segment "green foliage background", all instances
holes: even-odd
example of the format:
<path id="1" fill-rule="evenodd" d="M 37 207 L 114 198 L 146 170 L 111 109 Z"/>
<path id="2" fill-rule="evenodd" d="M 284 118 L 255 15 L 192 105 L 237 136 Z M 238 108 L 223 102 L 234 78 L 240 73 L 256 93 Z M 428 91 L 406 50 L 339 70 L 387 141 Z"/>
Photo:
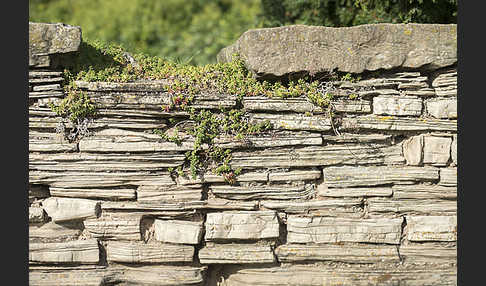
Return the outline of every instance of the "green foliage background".
<path id="1" fill-rule="evenodd" d="M 29 0 L 29 20 L 34 22 L 63 23 L 82 27 L 83 39 L 96 40 L 119 44 L 129 51 L 135 53 L 145 53 L 152 56 L 160 56 L 183 64 L 202 65 L 216 62 L 216 55 L 220 49 L 232 43 L 245 31 L 252 28 L 271 27 L 294 24 L 333 26 L 350 26 L 369 23 L 457 23 L 457 0 Z"/>

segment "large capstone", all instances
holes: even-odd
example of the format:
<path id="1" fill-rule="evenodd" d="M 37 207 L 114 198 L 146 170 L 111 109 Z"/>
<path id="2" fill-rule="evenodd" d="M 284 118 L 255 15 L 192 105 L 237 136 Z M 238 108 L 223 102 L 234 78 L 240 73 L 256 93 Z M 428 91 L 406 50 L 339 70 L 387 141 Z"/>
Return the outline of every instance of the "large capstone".
<path id="1" fill-rule="evenodd" d="M 81 41 L 81 28 L 77 26 L 72 26 L 60 23 L 53 24 L 47 23 L 39 23 L 29 22 L 29 67 L 48 67 L 50 64 L 49 56 L 55 54 L 61 54 L 78 51 Z"/>
<path id="2" fill-rule="evenodd" d="M 420 68 L 426 70 L 434 69 L 451 65 L 457 62 L 457 24 L 368 24 L 351 27 L 332 27 L 297 25 L 272 28 L 253 29 L 247 31 L 232 45 L 221 50 L 217 57 L 219 62 L 228 62 L 232 60 L 234 54 L 238 54 L 244 61 L 247 68 L 259 78 L 278 78 L 336 71 L 350 73 L 358 73 L 383 69 L 404 68 Z"/>

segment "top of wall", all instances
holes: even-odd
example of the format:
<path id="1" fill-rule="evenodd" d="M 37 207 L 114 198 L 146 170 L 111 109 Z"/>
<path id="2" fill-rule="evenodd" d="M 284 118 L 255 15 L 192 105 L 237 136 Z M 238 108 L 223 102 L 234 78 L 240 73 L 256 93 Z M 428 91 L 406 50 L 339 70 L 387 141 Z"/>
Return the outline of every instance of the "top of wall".
<path id="1" fill-rule="evenodd" d="M 37 23 L 29 22 L 29 67 L 47 67 L 51 65 L 49 55 L 60 54 L 77 51 L 79 48 L 81 41 L 81 28 L 77 26 L 72 26 L 60 23 L 53 24 L 49 23 Z"/>
<path id="2" fill-rule="evenodd" d="M 337 28 L 331 27 L 298 25 L 248 30 L 232 45 L 222 49 L 218 55 L 218 62 L 225 62 L 230 61 L 234 53 L 238 54 L 243 58 L 247 68 L 261 78 L 277 78 L 335 71 L 350 73 L 361 73 L 365 71 L 400 68 L 405 69 L 415 69 L 420 68 L 426 70 L 435 69 L 455 64 L 457 60 L 457 24 L 368 24 L 358 26 Z"/>

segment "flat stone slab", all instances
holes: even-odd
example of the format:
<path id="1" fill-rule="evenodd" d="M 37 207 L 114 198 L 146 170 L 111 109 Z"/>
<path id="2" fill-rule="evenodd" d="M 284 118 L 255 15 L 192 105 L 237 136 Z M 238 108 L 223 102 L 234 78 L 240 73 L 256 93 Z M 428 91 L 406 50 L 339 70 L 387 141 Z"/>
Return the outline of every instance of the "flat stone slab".
<path id="1" fill-rule="evenodd" d="M 33 243 L 29 244 L 29 264 L 42 263 L 72 263 L 91 264 L 95 264 L 99 262 L 99 249 L 97 239 L 90 239 L 88 240 L 82 240 L 60 243 Z"/>
<path id="2" fill-rule="evenodd" d="M 81 42 L 81 28 L 77 26 L 72 26 L 60 23 L 53 24 L 45 23 L 39 23 L 29 22 L 29 66 L 45 67 L 50 65 L 50 61 L 47 55 L 72 52 L 78 50 Z"/>
<path id="3" fill-rule="evenodd" d="M 84 199 L 72 198 L 65 198 L 51 197 L 42 201 L 42 206 L 49 217 L 51 217 L 52 221 L 57 222 L 72 220 L 76 220 L 89 218 L 93 218 L 97 217 L 100 210 L 100 203 L 97 201 Z"/>
<path id="4" fill-rule="evenodd" d="M 155 226 L 155 239 L 159 241 L 171 243 L 182 244 L 198 244 L 202 236 L 202 232 L 203 228 L 202 223 L 198 222 L 185 221 L 175 220 L 162 220 L 156 219 L 154 224 Z"/>
<path id="5" fill-rule="evenodd" d="M 160 242 L 150 243 L 145 243 L 141 241 L 109 241 L 106 248 L 107 252 L 107 260 L 109 261 L 127 263 L 155 263 L 178 262 L 191 262 L 194 255 L 194 246 L 159 243 Z"/>
<path id="6" fill-rule="evenodd" d="M 256 239 L 277 238 L 279 235 L 279 223 L 277 217 L 277 213 L 273 211 L 231 211 L 233 212 L 208 213 L 205 225 L 206 229 L 205 240 L 208 241 L 216 240 L 249 239 Z"/>
<path id="7" fill-rule="evenodd" d="M 457 241 L 457 216 L 407 216 L 406 218 L 408 229 L 407 239 L 411 241 L 423 242 L 424 241 Z"/>
<path id="8" fill-rule="evenodd" d="M 262 246 L 251 244 L 214 244 L 210 245 L 207 245 L 200 250 L 198 254 L 201 264 L 226 264 L 269 263 L 273 263 L 275 259 L 272 249 L 269 245 Z"/>
<path id="9" fill-rule="evenodd" d="M 386 218 L 368 219 L 335 218 L 325 217 L 301 217 L 294 215 L 289 215 L 287 221 L 287 243 L 329 243 L 352 242 L 377 243 L 399 244 L 401 231 L 402 218 L 390 219 Z"/>
<path id="10" fill-rule="evenodd" d="M 259 77 L 281 77 L 291 74 L 299 73 L 304 74 L 324 72 L 334 70 L 341 72 L 358 73 L 382 69 L 403 68 L 427 68 L 434 69 L 451 65 L 457 62 L 457 24 L 369 24 L 350 27 L 332 27 L 297 25 L 272 28 L 252 29 L 247 31 L 232 45 L 221 50 L 217 57 L 219 62 L 230 62 L 234 53 L 239 54 L 248 69 Z"/>
<path id="11" fill-rule="evenodd" d="M 280 262 L 314 261 L 334 261 L 352 263 L 364 263 L 393 262 L 398 262 L 399 258 L 396 246 L 391 245 L 355 244 L 345 244 L 341 245 L 329 244 L 316 244 L 312 245 L 290 244 L 286 244 L 277 247 L 275 252 Z"/>
<path id="12" fill-rule="evenodd" d="M 449 267 L 441 269 L 430 268 L 412 269 L 393 267 L 362 267 L 356 266 L 343 268 L 325 267 L 319 267 L 307 265 L 297 265 L 288 267 L 248 268 L 241 268 L 231 273 L 220 286 L 241 286 L 254 285 L 277 286 L 285 285 L 292 286 L 298 286 L 302 285 L 311 286 L 333 285 L 348 286 L 358 286 L 381 285 L 385 286 L 404 285 L 413 285 L 448 286 L 457 285 L 457 267 Z"/>

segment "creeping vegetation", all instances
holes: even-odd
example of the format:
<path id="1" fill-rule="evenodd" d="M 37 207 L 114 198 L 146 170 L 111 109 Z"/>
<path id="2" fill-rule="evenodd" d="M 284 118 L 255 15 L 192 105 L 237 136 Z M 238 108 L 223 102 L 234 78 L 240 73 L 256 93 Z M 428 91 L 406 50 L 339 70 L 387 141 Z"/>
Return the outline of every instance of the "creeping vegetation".
<path id="1" fill-rule="evenodd" d="M 215 140 L 220 135 L 244 141 L 247 135 L 255 135 L 272 129 L 270 122 L 250 123 L 240 100 L 245 96 L 261 95 L 280 98 L 305 97 L 314 104 L 322 108 L 331 111 L 333 96 L 329 89 L 317 80 L 301 79 L 289 83 L 257 81 L 245 67 L 243 60 L 235 56 L 231 62 L 194 66 L 177 63 L 157 57 L 151 57 L 141 54 L 130 55 L 119 45 L 109 45 L 95 41 L 86 41 L 81 44 L 80 51 L 68 60 L 64 72 L 65 84 L 68 95 L 58 106 L 50 106 L 59 116 L 68 117 L 72 121 L 77 121 L 94 115 L 95 109 L 88 96 L 76 90 L 74 83 L 75 80 L 91 81 L 128 82 L 138 80 L 166 80 L 164 88 L 170 97 L 169 105 L 161 106 L 161 111 L 167 112 L 176 111 L 186 111 L 189 115 L 189 125 L 182 130 L 177 126 L 173 125 L 175 132 L 171 136 L 160 130 L 154 130 L 154 133 L 159 134 L 163 139 L 180 145 L 182 141 L 177 132 L 191 135 L 194 139 L 194 145 L 191 151 L 186 152 L 186 161 L 183 168 L 171 169 L 170 172 L 175 175 L 182 175 L 184 169 L 189 171 L 193 178 L 209 169 L 218 174 L 223 175 L 228 182 L 232 183 L 241 170 L 233 170 L 230 164 L 232 150 L 219 147 Z M 195 96 L 203 91 L 236 95 L 237 99 L 236 108 L 228 110 L 222 108 L 218 111 L 214 110 L 195 109 L 192 105 Z M 349 73 L 341 79 L 354 80 Z M 172 117 L 169 123 L 178 125 Z M 332 117 L 332 112 L 327 113 Z"/>

